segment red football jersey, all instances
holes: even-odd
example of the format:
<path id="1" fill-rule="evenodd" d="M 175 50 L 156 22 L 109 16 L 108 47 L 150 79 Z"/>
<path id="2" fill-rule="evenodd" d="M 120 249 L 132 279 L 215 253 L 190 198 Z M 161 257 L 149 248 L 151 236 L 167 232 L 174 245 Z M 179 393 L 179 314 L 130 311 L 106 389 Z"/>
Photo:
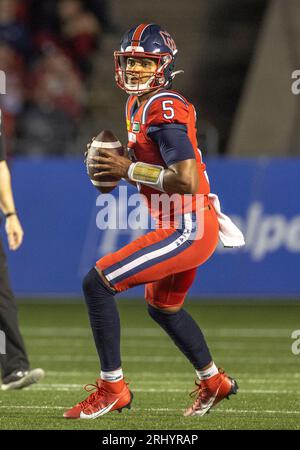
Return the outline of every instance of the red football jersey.
<path id="1" fill-rule="evenodd" d="M 162 157 L 158 145 L 146 134 L 150 126 L 176 123 L 185 125 L 187 129 L 187 134 L 191 142 L 194 152 L 198 168 L 199 182 L 198 194 L 204 194 L 205 205 L 207 201 L 207 195 L 210 191 L 208 179 L 205 171 L 206 167 L 202 160 L 201 152 L 198 148 L 196 133 L 196 114 L 194 106 L 190 103 L 180 94 L 174 91 L 168 90 L 160 90 L 137 107 L 137 96 L 130 96 L 127 101 L 126 108 L 126 118 L 128 134 L 128 149 L 129 157 L 134 161 L 141 161 L 146 163 L 160 165 L 165 168 L 167 167 Z M 138 186 L 140 192 L 145 195 L 151 215 L 163 221 L 163 218 L 160 211 L 153 208 L 153 201 L 151 204 L 151 195 L 154 194 L 158 195 L 162 193 L 157 190 L 145 185 L 141 183 Z M 195 211 L 196 206 L 195 195 L 190 196 L 190 204 L 189 211 L 186 210 L 187 204 L 185 203 L 185 212 Z M 176 212 L 171 211 L 171 217 Z"/>

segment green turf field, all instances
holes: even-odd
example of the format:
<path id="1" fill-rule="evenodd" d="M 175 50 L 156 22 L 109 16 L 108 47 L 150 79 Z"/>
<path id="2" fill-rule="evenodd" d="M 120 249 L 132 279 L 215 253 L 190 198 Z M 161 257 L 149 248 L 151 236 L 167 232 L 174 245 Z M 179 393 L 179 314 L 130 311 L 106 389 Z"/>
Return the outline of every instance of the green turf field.
<path id="1" fill-rule="evenodd" d="M 216 363 L 237 379 L 240 389 L 238 395 L 224 401 L 203 418 L 194 417 L 184 418 L 181 413 L 190 403 L 189 393 L 194 387 L 194 371 L 179 351 L 147 314 L 144 302 L 128 302 L 125 298 L 118 301 L 122 323 L 123 368 L 135 396 L 131 411 L 125 410 L 120 415 L 117 411 L 95 420 L 67 420 L 62 417 L 64 410 L 86 397 L 81 385 L 94 382 L 98 374 L 98 364 L 84 305 L 80 303 L 20 303 L 20 317 L 23 333 L 31 359 L 32 367 L 43 367 L 46 371 L 46 378 L 39 384 L 20 391 L 0 392 L 0 429 L 96 429 L 113 430 L 144 429 L 148 430 L 239 429 L 300 429 L 300 356 L 293 355 L 291 334 L 293 330 L 300 329 L 300 303 L 245 303 L 187 302 L 186 307 L 198 321 L 205 333 Z"/>

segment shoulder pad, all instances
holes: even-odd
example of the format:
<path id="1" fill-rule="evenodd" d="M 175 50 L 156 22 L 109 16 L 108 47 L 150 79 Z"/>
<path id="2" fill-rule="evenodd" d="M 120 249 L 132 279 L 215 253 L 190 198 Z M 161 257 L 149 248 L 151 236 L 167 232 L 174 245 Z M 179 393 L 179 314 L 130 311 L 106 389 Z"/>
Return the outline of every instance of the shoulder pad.
<path id="1" fill-rule="evenodd" d="M 163 91 L 165 92 L 160 92 L 149 98 L 144 107 L 142 115 L 142 124 L 159 123 L 170 123 L 174 122 L 185 123 L 187 122 L 187 118 L 189 111 L 189 105 L 187 101 L 179 94 L 175 92 Z"/>

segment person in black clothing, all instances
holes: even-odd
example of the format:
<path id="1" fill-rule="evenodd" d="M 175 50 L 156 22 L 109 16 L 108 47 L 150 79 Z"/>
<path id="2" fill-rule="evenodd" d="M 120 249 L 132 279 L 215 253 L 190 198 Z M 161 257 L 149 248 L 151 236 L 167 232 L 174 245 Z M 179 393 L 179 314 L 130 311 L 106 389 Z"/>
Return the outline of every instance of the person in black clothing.
<path id="1" fill-rule="evenodd" d="M 0 238 L 0 325 L 1 337 L 5 336 L 4 343 L 6 345 L 1 345 L 0 360 L 0 364 L 2 380 L 1 390 L 19 389 L 30 385 L 40 380 L 44 375 L 44 370 L 39 368 L 30 370 L 28 358 L 19 328 L 17 308 L 16 302 L 9 282 L 6 258 L 3 248 L 2 243 Z M 23 237 L 23 230 L 18 218 L 15 208 L 13 196 L 11 187 L 10 174 L 6 161 L 4 148 L 1 133 L 1 109 L 0 112 L 0 207 L 6 219 L 5 228 L 8 240 L 10 250 L 17 250 L 22 243 Z"/>

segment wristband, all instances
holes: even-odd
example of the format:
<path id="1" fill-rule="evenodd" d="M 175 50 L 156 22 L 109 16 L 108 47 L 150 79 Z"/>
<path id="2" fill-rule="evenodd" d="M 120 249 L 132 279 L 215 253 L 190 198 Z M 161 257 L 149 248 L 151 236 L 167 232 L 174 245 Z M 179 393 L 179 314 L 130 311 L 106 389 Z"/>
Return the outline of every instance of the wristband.
<path id="1" fill-rule="evenodd" d="M 163 179 L 165 170 L 162 166 L 158 165 L 150 164 L 142 162 L 135 162 L 130 165 L 128 171 L 128 178 L 136 182 L 151 186 L 155 189 L 162 191 L 164 191 L 163 184 Z"/>
<path id="2" fill-rule="evenodd" d="M 9 218 L 10 216 L 17 215 L 17 214 L 16 210 L 15 212 L 10 212 L 6 214 L 5 215 L 6 218 Z"/>

